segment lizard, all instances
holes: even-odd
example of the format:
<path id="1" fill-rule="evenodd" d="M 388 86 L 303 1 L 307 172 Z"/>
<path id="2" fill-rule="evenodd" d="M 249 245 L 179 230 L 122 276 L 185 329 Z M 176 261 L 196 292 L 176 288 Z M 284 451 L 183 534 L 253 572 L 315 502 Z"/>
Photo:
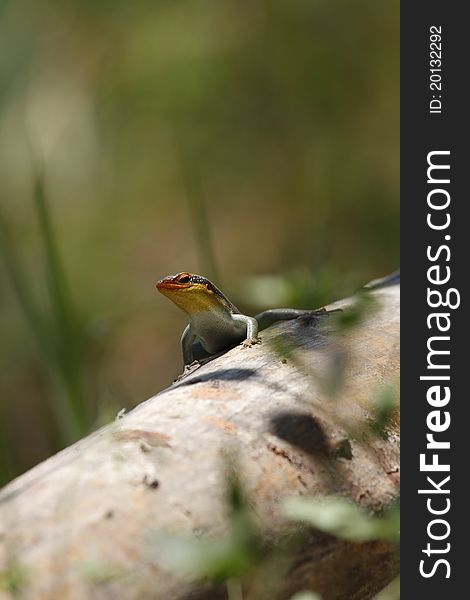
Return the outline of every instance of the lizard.
<path id="1" fill-rule="evenodd" d="M 278 321 L 289 320 L 304 316 L 326 313 L 324 308 L 316 311 L 286 308 L 268 309 L 253 317 L 242 314 L 234 304 L 208 279 L 202 276 L 185 272 L 165 277 L 156 283 L 157 290 L 172 301 L 189 316 L 189 322 L 182 333 L 181 344 L 184 364 L 185 368 L 198 364 L 199 360 L 218 354 L 242 342 L 244 347 L 250 347 L 261 342 L 258 333 Z"/>

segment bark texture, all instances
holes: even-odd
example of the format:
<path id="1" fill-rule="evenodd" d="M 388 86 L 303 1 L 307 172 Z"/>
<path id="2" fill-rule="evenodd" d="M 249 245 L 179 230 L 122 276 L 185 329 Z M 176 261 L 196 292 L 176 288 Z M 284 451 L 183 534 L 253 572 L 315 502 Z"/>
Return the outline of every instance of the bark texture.
<path id="1" fill-rule="evenodd" d="M 334 336 L 331 316 L 280 323 L 262 333 L 263 343 L 251 348 L 237 347 L 215 359 L 142 404 L 123 417 L 49 459 L 10 483 L 0 493 L 0 579 L 21 572 L 20 597 L 29 600 L 69 600 L 121 598 L 128 600 L 177 600 L 191 597 L 224 598 L 224 592 L 183 578 L 162 563 L 157 533 L 166 532 L 186 535 L 223 534 L 226 527 L 224 448 L 235 448 L 244 488 L 269 538 L 274 540 L 289 528 L 279 509 L 284 499 L 301 495 L 320 496 L 338 493 L 374 510 L 390 504 L 399 496 L 399 433 L 392 425 L 386 439 L 370 435 L 365 442 L 357 442 L 350 433 L 370 421 L 373 403 L 383 386 L 397 381 L 399 372 L 399 284 L 389 283 L 372 291 L 379 305 L 361 324 Z M 278 597 L 286 598 L 299 589 L 317 590 L 325 600 L 368 599 L 389 581 L 397 568 L 393 549 L 383 542 L 351 543 L 311 532 L 296 550 L 290 569 L 278 587 Z M 0 589 L 0 599 L 13 597 L 12 592 Z M 354 300 L 346 299 L 333 306 L 348 306 Z M 281 356 L 276 342 L 288 351 Z M 338 387 L 338 377 L 341 372 L 345 383 Z"/>

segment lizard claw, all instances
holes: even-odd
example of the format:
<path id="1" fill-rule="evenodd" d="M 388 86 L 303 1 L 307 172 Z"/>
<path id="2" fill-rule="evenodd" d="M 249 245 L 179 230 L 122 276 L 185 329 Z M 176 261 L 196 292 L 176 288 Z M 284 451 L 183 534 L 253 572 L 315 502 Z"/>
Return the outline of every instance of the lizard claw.
<path id="1" fill-rule="evenodd" d="M 258 338 L 250 338 L 245 340 L 242 344 L 243 347 L 245 348 L 249 348 L 257 344 L 261 344 L 262 342 L 261 338 L 257 337 Z"/>
<path id="2" fill-rule="evenodd" d="M 184 369 L 182 375 L 187 375 L 193 371 L 200 366 L 201 366 L 199 361 L 197 360 L 195 360 L 189 364 L 184 365 Z"/>

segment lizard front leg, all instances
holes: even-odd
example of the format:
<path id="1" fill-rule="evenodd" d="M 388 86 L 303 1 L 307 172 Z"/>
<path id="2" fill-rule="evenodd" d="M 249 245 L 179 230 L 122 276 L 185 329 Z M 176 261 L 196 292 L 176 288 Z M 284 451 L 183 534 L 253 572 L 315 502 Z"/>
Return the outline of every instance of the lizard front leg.
<path id="1" fill-rule="evenodd" d="M 195 341 L 196 337 L 193 332 L 189 323 L 184 330 L 181 339 L 182 352 L 183 356 L 183 360 L 185 368 L 190 365 L 194 362 L 193 344 Z"/>
<path id="2" fill-rule="evenodd" d="M 258 323 L 255 318 L 240 314 L 232 314 L 233 321 L 243 322 L 246 326 L 246 338 L 243 343 L 243 347 L 250 347 L 256 344 L 261 343 L 261 339 L 258 336 Z"/>

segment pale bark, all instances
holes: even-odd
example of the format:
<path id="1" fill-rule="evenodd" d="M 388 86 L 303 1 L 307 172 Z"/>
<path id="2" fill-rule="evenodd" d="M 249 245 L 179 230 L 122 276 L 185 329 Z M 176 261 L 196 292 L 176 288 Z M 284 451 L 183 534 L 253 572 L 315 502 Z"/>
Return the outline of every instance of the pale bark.
<path id="1" fill-rule="evenodd" d="M 262 333 L 263 343 L 250 348 L 236 347 L 145 402 L 124 417 L 62 451 L 13 481 L 0 492 L 0 573 L 22 572 L 20 597 L 30 600 L 70 600 L 118 598 L 128 600 L 176 600 L 189 597 L 220 598 L 218 590 L 186 580 L 160 563 L 162 548 L 156 548 L 158 533 L 222 535 L 226 526 L 224 448 L 235 449 L 244 488 L 269 539 L 277 540 L 288 528 L 280 510 L 284 499 L 301 495 L 321 496 L 337 493 L 375 511 L 397 499 L 399 480 L 399 433 L 391 426 L 388 437 L 368 436 L 366 443 L 356 441 L 351 432 L 370 421 L 373 402 L 383 385 L 398 381 L 399 367 L 399 285 L 391 285 L 372 291 L 381 304 L 364 322 L 336 337 L 331 331 L 332 317 L 279 323 Z M 313 533 L 303 541 L 278 592 L 281 599 L 302 588 L 319 591 L 325 600 L 368 599 L 389 581 L 397 567 L 393 549 L 383 542 L 354 544 Z M 336 364 L 338 343 L 346 360 L 343 385 L 332 398 L 324 389 Z M 271 342 L 280 339 L 291 348 L 283 360 Z M 9 592 L 0 590 L 0 599 L 11 597 Z M 348 306 L 351 298 L 333 306 Z"/>

